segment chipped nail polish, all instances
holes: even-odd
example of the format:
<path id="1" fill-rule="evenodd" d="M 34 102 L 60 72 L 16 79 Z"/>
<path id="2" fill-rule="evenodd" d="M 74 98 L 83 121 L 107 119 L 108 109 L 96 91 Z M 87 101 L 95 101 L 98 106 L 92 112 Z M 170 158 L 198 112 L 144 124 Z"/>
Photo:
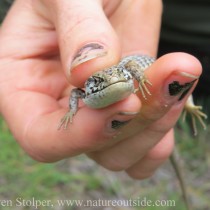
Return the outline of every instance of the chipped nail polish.
<path id="1" fill-rule="evenodd" d="M 114 129 L 118 129 L 128 124 L 131 120 L 124 121 L 114 120 L 111 122 L 111 128 Z"/>
<path id="2" fill-rule="evenodd" d="M 181 101 L 187 94 L 192 87 L 193 85 L 197 80 L 197 79 L 194 80 L 190 82 L 187 82 L 183 84 L 179 84 L 181 83 L 178 81 L 173 81 L 173 82 L 169 84 L 168 88 L 170 96 L 175 96 L 179 95 L 178 101 Z"/>
<path id="3" fill-rule="evenodd" d="M 92 59 L 103 56 L 107 54 L 107 50 L 104 47 L 104 46 L 98 43 L 89 43 L 84 46 L 77 51 L 76 55 L 75 55 L 71 64 L 71 69 L 72 69 L 81 64 Z"/>

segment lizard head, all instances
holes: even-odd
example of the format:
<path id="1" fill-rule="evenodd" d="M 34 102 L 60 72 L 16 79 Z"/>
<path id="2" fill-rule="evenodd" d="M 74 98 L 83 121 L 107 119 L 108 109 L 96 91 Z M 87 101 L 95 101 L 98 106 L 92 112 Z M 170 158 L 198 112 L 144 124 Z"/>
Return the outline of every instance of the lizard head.
<path id="1" fill-rule="evenodd" d="M 90 77 L 89 77 L 85 83 L 85 87 L 86 93 L 87 95 L 98 92 L 105 89 L 106 88 L 112 86 L 114 87 L 115 84 L 120 83 L 126 83 L 131 81 L 132 80 L 132 75 L 125 69 L 119 66 L 116 65 L 111 67 L 97 72 Z"/>
<path id="2" fill-rule="evenodd" d="M 85 90 L 86 96 L 83 100 L 87 106 L 94 108 L 102 108 L 115 103 L 116 102 L 126 98 L 127 97 L 132 93 L 134 92 L 134 87 L 132 75 L 124 68 L 116 65 L 106 69 L 98 72 L 89 77 L 85 84 Z"/>

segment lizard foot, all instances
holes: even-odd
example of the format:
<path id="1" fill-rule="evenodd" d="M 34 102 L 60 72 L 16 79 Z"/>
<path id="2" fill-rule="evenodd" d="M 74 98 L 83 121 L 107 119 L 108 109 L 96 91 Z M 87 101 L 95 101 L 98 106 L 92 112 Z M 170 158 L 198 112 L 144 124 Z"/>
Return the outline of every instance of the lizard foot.
<path id="1" fill-rule="evenodd" d="M 58 129 L 59 131 L 63 126 L 63 129 L 67 129 L 68 125 L 68 124 L 73 122 L 73 119 L 74 113 L 70 111 L 66 113 L 62 118 L 59 124 Z"/>
<path id="2" fill-rule="evenodd" d="M 196 106 L 193 101 L 192 94 L 188 99 L 185 105 L 185 109 L 183 113 L 183 121 L 185 121 L 187 113 L 189 113 L 191 115 L 193 130 L 195 136 L 197 135 L 198 131 L 197 132 L 196 120 L 198 120 L 198 122 L 202 125 L 203 129 L 206 129 L 206 125 L 203 119 L 207 119 L 207 115 L 200 110 L 202 110 L 202 106 Z"/>
<path id="3" fill-rule="evenodd" d="M 147 99 L 146 94 L 151 95 L 151 93 L 147 87 L 147 84 L 151 86 L 152 86 L 152 83 L 144 76 L 140 79 L 139 83 L 139 87 L 136 89 L 135 89 L 134 93 L 136 93 L 139 89 L 144 99 Z"/>

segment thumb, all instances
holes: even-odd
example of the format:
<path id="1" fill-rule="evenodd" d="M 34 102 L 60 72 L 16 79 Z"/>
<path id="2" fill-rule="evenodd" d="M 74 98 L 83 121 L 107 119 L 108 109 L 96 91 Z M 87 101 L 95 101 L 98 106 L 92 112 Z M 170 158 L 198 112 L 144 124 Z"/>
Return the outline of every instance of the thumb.
<path id="1" fill-rule="evenodd" d="M 62 1 L 58 0 L 52 1 L 45 0 L 43 1 L 48 11 L 50 7 L 50 17 L 54 24 L 57 32 L 60 51 L 62 63 L 67 77 L 74 86 L 81 86 L 87 78 L 99 69 L 101 69 L 117 63 L 120 57 L 120 48 L 116 34 L 105 15 L 100 1 L 85 0 L 75 1 Z M 92 62 L 93 58 L 95 62 Z"/>

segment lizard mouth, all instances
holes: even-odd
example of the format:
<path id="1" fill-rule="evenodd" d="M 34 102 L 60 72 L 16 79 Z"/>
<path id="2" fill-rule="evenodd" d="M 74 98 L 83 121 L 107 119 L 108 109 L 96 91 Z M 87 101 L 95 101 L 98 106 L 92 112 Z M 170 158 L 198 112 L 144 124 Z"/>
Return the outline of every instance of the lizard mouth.
<path id="1" fill-rule="evenodd" d="M 118 83 L 125 84 L 129 82 L 126 80 L 120 79 L 122 80 L 118 80 L 114 81 L 114 80 L 108 85 L 100 84 L 96 87 L 92 87 L 87 89 L 86 87 L 86 94 L 89 95 L 101 92 L 102 91 L 106 91 L 106 89 L 109 89 L 113 86 L 113 88 L 115 88 L 114 86 L 116 86 L 116 84 L 120 84 Z"/>
<path id="2" fill-rule="evenodd" d="M 118 101 L 122 100 L 129 96 L 130 94 L 134 92 L 134 87 L 133 80 L 129 81 L 121 80 L 107 86 L 102 89 L 99 90 L 98 88 L 93 92 L 89 94 L 86 94 L 86 96 L 83 100 L 89 107 L 96 108 L 102 108 L 115 103 Z"/>

